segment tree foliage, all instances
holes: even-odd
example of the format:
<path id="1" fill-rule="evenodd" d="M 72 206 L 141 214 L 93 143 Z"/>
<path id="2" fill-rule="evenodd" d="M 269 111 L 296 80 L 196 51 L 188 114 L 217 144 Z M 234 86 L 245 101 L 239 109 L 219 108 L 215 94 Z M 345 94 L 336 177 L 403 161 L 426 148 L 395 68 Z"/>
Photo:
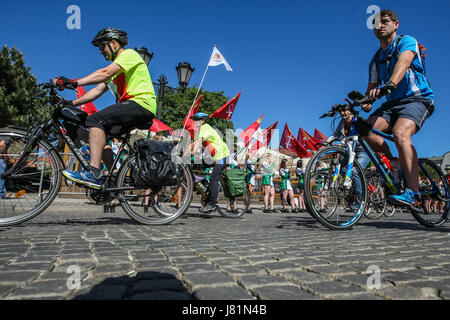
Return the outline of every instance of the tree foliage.
<path id="1" fill-rule="evenodd" d="M 194 86 L 190 88 L 186 88 L 184 93 L 178 93 L 170 92 L 166 93 L 161 114 L 161 120 L 172 128 L 175 129 L 183 128 L 183 121 L 194 101 L 197 90 Z M 218 92 L 200 91 L 199 96 L 202 95 L 202 99 L 200 105 L 199 112 L 204 112 L 208 114 L 211 114 L 225 104 L 230 99 L 222 94 L 224 92 Z M 216 118 L 210 118 L 207 122 L 213 127 L 221 131 L 224 136 L 227 129 L 234 129 L 233 121 Z"/>
<path id="2" fill-rule="evenodd" d="M 31 114 L 38 119 L 42 119 L 49 116 L 48 101 L 49 101 L 45 91 L 38 87 L 36 78 L 31 73 L 30 68 L 25 66 L 23 54 L 15 48 L 9 48 L 5 45 L 0 52 L 0 128 L 10 124 L 21 125 L 27 126 L 27 115 Z"/>

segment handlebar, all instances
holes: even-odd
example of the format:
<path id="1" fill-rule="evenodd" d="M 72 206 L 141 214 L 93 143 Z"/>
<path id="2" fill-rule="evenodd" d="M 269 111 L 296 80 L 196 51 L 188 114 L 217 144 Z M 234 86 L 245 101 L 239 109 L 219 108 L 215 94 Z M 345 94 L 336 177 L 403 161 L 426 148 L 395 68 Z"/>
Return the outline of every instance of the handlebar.
<path id="1" fill-rule="evenodd" d="M 355 107 L 367 104 L 371 104 L 375 102 L 377 100 L 364 96 L 356 90 L 349 93 L 348 96 L 349 99 L 354 100 L 351 102 L 346 99 L 349 103 L 347 104 L 337 104 L 333 106 L 332 106 L 331 110 L 324 114 L 318 119 L 321 119 L 327 117 L 333 117 L 338 113 L 342 111 L 347 111 L 347 110 L 351 111 L 355 115 L 359 113 L 353 108 Z"/>
<path id="2" fill-rule="evenodd" d="M 51 98 L 51 102 L 54 104 L 60 105 L 62 106 L 67 104 L 72 105 L 71 101 L 65 99 L 58 94 L 56 90 L 58 87 L 53 83 L 52 78 L 49 82 L 45 83 L 38 84 L 37 86 L 42 88 L 43 89 L 50 89 L 50 90 L 49 94 Z"/>

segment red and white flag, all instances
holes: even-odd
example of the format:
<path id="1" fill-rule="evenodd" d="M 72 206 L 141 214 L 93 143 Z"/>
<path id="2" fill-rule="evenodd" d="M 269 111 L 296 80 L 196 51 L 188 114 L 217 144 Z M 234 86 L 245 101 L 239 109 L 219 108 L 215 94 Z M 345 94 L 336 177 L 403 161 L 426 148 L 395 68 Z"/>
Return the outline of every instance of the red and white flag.
<path id="1" fill-rule="evenodd" d="M 258 135 L 255 134 L 255 140 L 256 140 L 249 149 L 250 153 L 254 154 L 261 148 L 269 145 L 272 137 L 273 132 L 276 128 L 278 121 L 276 121 L 276 122 L 264 130 L 263 129 L 262 135 L 262 139 L 259 139 Z"/>
<path id="2" fill-rule="evenodd" d="M 320 142 L 307 133 L 306 131 L 301 128 L 299 128 L 299 130 L 297 140 L 298 140 L 304 149 L 316 151 L 318 150 L 315 146 L 315 144 Z"/>
<path id="3" fill-rule="evenodd" d="M 304 148 L 301 145 L 297 140 L 290 130 L 286 122 L 285 126 L 280 144 L 280 152 L 289 155 L 293 156 L 296 155 L 301 158 L 311 157 L 312 155 Z"/>
<path id="4" fill-rule="evenodd" d="M 320 142 L 325 143 L 327 141 L 327 137 L 323 134 L 317 129 L 315 129 L 314 136 L 314 138 Z"/>
<path id="5" fill-rule="evenodd" d="M 216 66 L 222 64 L 224 64 L 227 71 L 233 71 L 232 69 L 226 60 L 219 51 L 216 46 L 215 44 L 210 59 L 208 66 Z"/>
<path id="6" fill-rule="evenodd" d="M 264 115 L 264 113 L 259 119 L 252 124 L 238 136 L 244 141 L 244 147 L 247 147 L 251 141 L 253 136 L 259 127 L 261 121 Z"/>
<path id="7" fill-rule="evenodd" d="M 210 118 L 217 117 L 215 118 L 220 118 L 230 120 L 240 96 L 241 92 L 239 92 L 234 98 L 227 102 L 227 103 L 212 114 L 211 113 Z"/>
<path id="8" fill-rule="evenodd" d="M 98 111 L 93 102 L 90 102 L 83 105 L 79 106 L 81 110 L 82 110 L 88 114 L 88 116 L 97 112 Z M 77 99 L 81 97 L 86 94 L 86 93 L 85 89 L 81 86 L 78 86 L 76 89 L 76 97 Z"/>
<path id="9" fill-rule="evenodd" d="M 168 131 L 171 135 L 173 131 L 174 130 L 162 122 L 156 119 L 153 119 L 153 123 L 152 125 L 149 129 L 149 131 L 153 132 Z"/>
<path id="10" fill-rule="evenodd" d="M 193 139 L 197 130 L 195 127 L 194 122 L 191 118 L 194 115 L 198 112 L 200 105 L 202 97 L 202 95 L 201 94 L 190 109 L 186 117 L 183 122 L 183 127 L 188 131 Z"/>

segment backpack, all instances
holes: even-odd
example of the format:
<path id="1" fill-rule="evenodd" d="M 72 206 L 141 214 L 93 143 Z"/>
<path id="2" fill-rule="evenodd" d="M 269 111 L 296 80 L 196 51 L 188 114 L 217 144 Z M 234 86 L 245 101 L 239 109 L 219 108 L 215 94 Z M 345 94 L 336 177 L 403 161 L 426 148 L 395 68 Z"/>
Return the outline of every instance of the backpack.
<path id="1" fill-rule="evenodd" d="M 415 66 L 411 63 L 410 68 L 419 73 L 423 73 L 425 76 L 426 72 L 425 62 L 426 56 L 426 52 L 425 54 L 426 49 L 424 46 L 418 43 L 419 51 L 419 55 L 420 57 L 423 70 L 420 69 Z M 379 63 L 387 63 L 388 65 L 388 71 L 390 62 L 394 55 L 399 55 L 398 52 L 398 45 L 401 40 L 404 36 L 405 35 L 400 35 L 397 39 L 395 43 L 395 50 L 394 54 L 390 55 L 389 55 L 383 60 Z M 375 57 L 375 61 L 378 61 L 376 60 L 381 52 L 381 48 L 376 52 Z"/>
<path id="2" fill-rule="evenodd" d="M 140 139 L 135 143 L 136 155 L 136 161 L 133 174 L 133 178 L 136 186 L 140 186 L 159 187 L 176 185 L 178 181 L 178 169 L 176 163 L 172 159 L 172 151 L 175 145 L 175 144 L 171 142 L 158 141 L 152 140 Z"/>
<path id="3" fill-rule="evenodd" d="M 239 197 L 244 195 L 247 187 L 246 184 L 245 179 L 246 175 L 244 171 L 240 169 L 230 169 L 226 171 L 225 175 L 225 179 L 226 187 L 228 187 L 223 190 L 227 190 L 227 195 L 231 196 L 232 197 Z"/>

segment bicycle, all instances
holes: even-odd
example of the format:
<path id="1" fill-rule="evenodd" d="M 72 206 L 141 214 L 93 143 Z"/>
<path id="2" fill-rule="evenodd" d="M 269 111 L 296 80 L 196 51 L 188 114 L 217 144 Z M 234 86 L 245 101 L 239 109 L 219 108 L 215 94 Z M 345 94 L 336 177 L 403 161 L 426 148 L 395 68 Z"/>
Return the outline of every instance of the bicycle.
<path id="1" fill-rule="evenodd" d="M 44 211 L 55 199 L 61 187 L 62 176 L 61 171 L 65 169 L 63 161 L 55 146 L 48 141 L 47 135 L 52 132 L 59 136 L 68 146 L 72 153 L 84 169 L 90 167 L 87 159 L 75 145 L 72 139 L 67 133 L 65 124 L 71 124 L 82 127 L 87 114 L 80 110 L 71 107 L 69 115 L 63 111 L 68 102 L 58 95 L 55 86 L 52 82 L 39 85 L 44 89 L 49 89 L 50 105 L 53 109 L 51 119 L 40 122 L 36 121 L 33 117 L 29 117 L 30 127 L 27 129 L 15 126 L 0 129 L 0 137 L 8 137 L 10 141 L 6 156 L 8 165 L 1 178 L 5 180 L 7 191 L 15 193 L 12 198 L 0 199 L 0 226 L 10 226 L 19 224 L 35 217 Z M 90 197 L 98 203 L 107 203 L 118 197 L 121 206 L 128 216 L 141 224 L 155 225 L 171 223 L 187 210 L 192 194 L 192 180 L 189 169 L 177 158 L 175 159 L 179 177 L 180 184 L 175 186 L 183 198 L 179 208 L 173 204 L 178 200 L 171 197 L 173 186 L 156 187 L 152 186 L 136 186 L 133 177 L 136 167 L 135 148 L 129 143 L 130 133 L 133 129 L 148 129 L 151 123 L 142 123 L 129 127 L 114 126 L 107 138 L 116 137 L 120 138 L 122 142 L 117 156 L 112 167 L 116 167 L 117 162 L 124 150 L 125 146 L 131 151 L 116 175 L 111 171 L 104 177 L 101 190 L 91 190 Z M 151 190 L 150 198 L 152 210 L 145 212 L 141 199 L 147 195 L 142 190 Z"/>
<path id="2" fill-rule="evenodd" d="M 228 169 L 224 167 L 220 175 L 219 182 L 219 190 L 217 210 L 221 216 L 228 218 L 238 218 L 244 215 L 247 211 L 250 205 L 250 193 L 247 186 L 242 196 L 236 197 L 231 196 L 226 181 L 225 173 Z M 200 202 L 202 206 L 206 206 L 208 197 L 208 191 L 209 181 L 205 178 L 210 174 L 204 170 L 208 166 L 191 164 L 187 166 L 190 172 L 191 177 L 193 177 L 193 184 L 195 192 L 201 196 Z M 225 199 L 225 201 L 221 201 L 221 199 Z M 191 202 L 193 199 L 192 195 Z"/>
<path id="3" fill-rule="evenodd" d="M 341 145 L 323 147 L 312 157 L 308 163 L 305 174 L 305 200 L 309 213 L 327 228 L 335 230 L 342 229 L 348 229 L 357 224 L 367 209 L 368 201 L 368 184 L 366 176 L 358 162 L 354 160 L 356 143 L 359 142 L 375 166 L 383 181 L 382 185 L 386 199 L 392 194 L 402 194 L 402 183 L 395 185 L 391 174 L 382 166 L 381 162 L 366 141 L 364 137 L 371 133 L 379 135 L 390 141 L 394 141 L 394 137 L 372 128 L 371 123 L 359 116 L 359 112 L 354 108 L 365 104 L 374 102 L 356 91 L 352 91 L 348 96 L 351 101 L 347 100 L 348 104 L 339 104 L 332 107 L 330 111 L 321 116 L 320 119 L 327 117 L 333 117 L 341 111 L 350 110 L 354 116 L 350 127 L 348 136 L 343 139 Z M 417 201 L 409 209 L 415 219 L 421 224 L 427 227 L 437 227 L 443 224 L 447 220 L 450 204 L 450 194 L 448 185 L 440 168 L 430 159 L 418 158 L 419 176 L 423 182 L 420 188 L 421 201 Z M 319 160 L 323 163 L 322 167 L 329 168 L 321 174 L 325 175 L 328 191 L 327 200 L 338 204 L 331 209 L 327 209 L 325 213 L 318 210 L 317 200 L 313 196 L 313 187 L 316 183 L 313 174 L 317 172 Z M 431 201 L 438 201 L 444 208 L 443 212 L 436 214 L 425 205 Z M 348 211 L 346 203 L 347 198 L 358 199 L 356 209 Z M 355 187 L 359 179 L 360 188 Z"/>

